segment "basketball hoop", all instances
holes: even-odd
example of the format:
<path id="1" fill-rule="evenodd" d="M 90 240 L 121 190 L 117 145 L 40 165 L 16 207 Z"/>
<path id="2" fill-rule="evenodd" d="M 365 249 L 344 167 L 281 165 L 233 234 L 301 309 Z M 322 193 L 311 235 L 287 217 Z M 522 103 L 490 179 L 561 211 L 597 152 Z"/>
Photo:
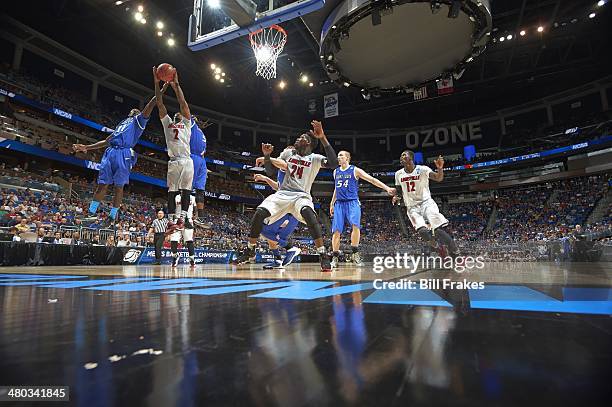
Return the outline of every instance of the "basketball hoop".
<path id="1" fill-rule="evenodd" d="M 272 78 L 276 78 L 276 63 L 277 59 L 282 52 L 287 40 L 287 33 L 283 28 L 277 25 L 272 25 L 269 27 L 263 28 L 249 34 L 249 39 L 256 58 L 257 64 L 256 74 L 268 80 Z"/>

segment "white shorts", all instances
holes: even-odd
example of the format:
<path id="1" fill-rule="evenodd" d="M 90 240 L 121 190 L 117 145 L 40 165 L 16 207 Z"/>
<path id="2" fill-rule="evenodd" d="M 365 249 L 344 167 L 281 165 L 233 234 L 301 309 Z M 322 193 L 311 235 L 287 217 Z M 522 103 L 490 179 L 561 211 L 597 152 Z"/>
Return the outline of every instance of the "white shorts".
<path id="1" fill-rule="evenodd" d="M 193 241 L 194 229 L 188 229 L 186 228 L 181 230 L 177 230 L 170 235 L 170 241 L 173 242 L 180 242 L 182 236 L 184 242 L 186 242 Z"/>
<path id="2" fill-rule="evenodd" d="M 277 192 L 269 196 L 258 206 L 266 209 L 270 212 L 271 216 L 266 219 L 266 224 L 271 224 L 277 221 L 287 214 L 290 214 L 302 223 L 306 223 L 300 212 L 305 207 L 310 207 L 314 212 L 314 205 L 311 196 L 305 193 L 296 193 L 281 191 L 282 192 Z"/>
<path id="3" fill-rule="evenodd" d="M 429 199 L 421 203 L 410 207 L 407 210 L 408 216 L 413 226 L 416 230 L 427 226 L 426 221 L 428 222 L 432 230 L 434 230 L 442 226 L 446 226 L 449 222 L 439 211 L 439 209 L 436 203 L 433 199 Z"/>
<path id="4" fill-rule="evenodd" d="M 191 158 L 187 157 L 177 157 L 179 158 L 172 159 L 168 162 L 167 183 L 168 189 L 169 191 L 192 190 L 194 171 L 193 162 Z"/>

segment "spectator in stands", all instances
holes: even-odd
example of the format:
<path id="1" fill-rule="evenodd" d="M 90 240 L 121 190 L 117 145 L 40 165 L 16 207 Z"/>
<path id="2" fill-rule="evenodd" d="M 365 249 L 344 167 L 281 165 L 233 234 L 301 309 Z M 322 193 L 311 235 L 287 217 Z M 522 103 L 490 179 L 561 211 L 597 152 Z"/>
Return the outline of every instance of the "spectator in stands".
<path id="1" fill-rule="evenodd" d="M 14 242 L 19 242 L 21 241 L 21 237 L 20 239 L 19 235 L 18 231 L 16 227 L 12 227 L 10 230 L 10 233 L 13 235 L 12 240 Z"/>
<path id="2" fill-rule="evenodd" d="M 22 233 L 30 231 L 30 227 L 28 223 L 28 219 L 22 218 L 19 224 L 17 225 L 16 226 L 17 231 L 20 233 Z"/>
<path id="3" fill-rule="evenodd" d="M 85 243 L 81 238 L 80 233 L 76 231 L 73 233 L 72 240 L 72 244 L 77 245 L 84 245 Z"/>
<path id="4" fill-rule="evenodd" d="M 117 242 L 116 246 L 119 247 L 127 247 L 131 246 L 131 242 L 130 240 L 129 233 L 124 233 L 126 234 L 119 234 L 119 239 Z"/>
<path id="5" fill-rule="evenodd" d="M 43 243 L 43 240 L 46 236 L 46 232 L 44 228 L 41 227 L 37 229 L 37 237 L 36 242 L 39 243 Z"/>
<path id="6" fill-rule="evenodd" d="M 113 235 L 111 235 L 107 238 L 106 242 L 106 246 L 109 247 L 114 247 L 115 245 L 115 239 Z"/>
<path id="7" fill-rule="evenodd" d="M 54 237 L 53 244 L 62 244 L 62 241 L 61 232 L 58 231 L 54 233 Z"/>
<path id="8" fill-rule="evenodd" d="M 72 232 L 70 231 L 66 231 L 64 234 L 63 243 L 66 244 L 72 244 Z"/>

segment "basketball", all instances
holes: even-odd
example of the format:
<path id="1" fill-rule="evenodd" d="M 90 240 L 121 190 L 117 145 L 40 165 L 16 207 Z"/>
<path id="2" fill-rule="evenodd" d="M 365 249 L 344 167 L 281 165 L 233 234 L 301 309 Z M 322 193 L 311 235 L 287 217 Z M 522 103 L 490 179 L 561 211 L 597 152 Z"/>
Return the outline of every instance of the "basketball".
<path id="1" fill-rule="evenodd" d="M 161 63 L 157 68 L 157 77 L 161 80 L 165 82 L 169 82 L 173 80 L 176 70 L 173 66 L 167 63 Z"/>

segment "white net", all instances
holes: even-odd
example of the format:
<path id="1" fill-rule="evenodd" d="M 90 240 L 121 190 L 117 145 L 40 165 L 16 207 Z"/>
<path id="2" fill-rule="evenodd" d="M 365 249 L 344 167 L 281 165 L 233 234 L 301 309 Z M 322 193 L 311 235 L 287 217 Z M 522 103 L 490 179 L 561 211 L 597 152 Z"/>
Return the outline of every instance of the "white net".
<path id="1" fill-rule="evenodd" d="M 276 78 L 276 65 L 277 59 L 282 52 L 287 39 L 287 34 L 284 29 L 276 25 L 271 26 L 254 32 L 249 35 L 252 48 L 257 62 L 256 75 L 260 76 L 268 80 L 272 78 Z"/>

